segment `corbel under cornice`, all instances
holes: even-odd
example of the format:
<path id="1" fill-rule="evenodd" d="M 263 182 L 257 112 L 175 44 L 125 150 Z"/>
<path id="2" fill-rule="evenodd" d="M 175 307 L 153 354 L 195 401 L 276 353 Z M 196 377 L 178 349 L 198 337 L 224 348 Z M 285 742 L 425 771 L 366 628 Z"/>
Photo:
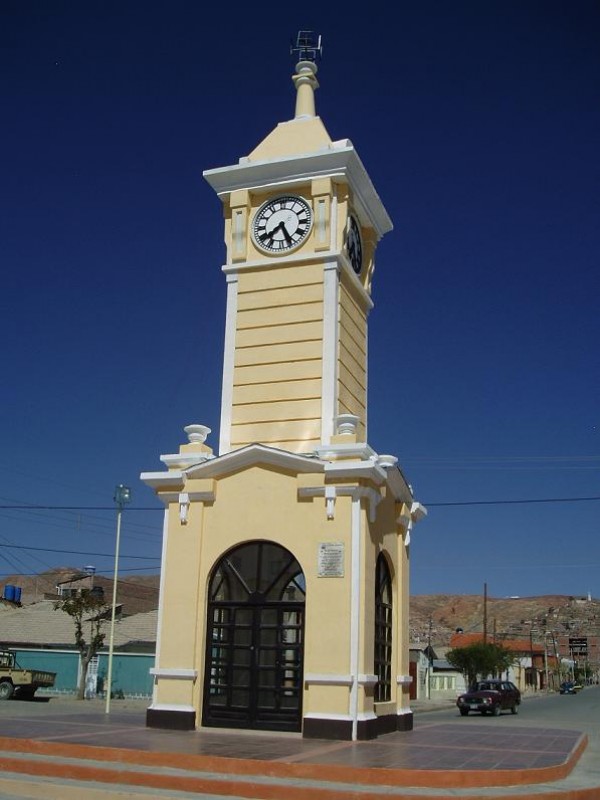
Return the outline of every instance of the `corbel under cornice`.
<path id="1" fill-rule="evenodd" d="M 337 497 L 348 496 L 353 499 L 366 498 L 369 502 L 369 520 L 374 523 L 375 519 L 377 506 L 383 497 L 373 488 L 362 486 L 355 486 L 343 484 L 339 485 L 329 485 L 325 486 L 305 487 L 299 487 L 298 492 L 298 498 L 307 498 L 324 497 L 326 501 L 326 509 L 327 519 L 332 520 L 335 516 L 335 502 Z"/>
<path id="2" fill-rule="evenodd" d="M 159 493 L 162 490 L 177 489 L 183 487 L 185 478 L 180 470 L 172 470 L 168 472 L 145 472 L 140 474 L 140 479 L 149 486 Z"/>

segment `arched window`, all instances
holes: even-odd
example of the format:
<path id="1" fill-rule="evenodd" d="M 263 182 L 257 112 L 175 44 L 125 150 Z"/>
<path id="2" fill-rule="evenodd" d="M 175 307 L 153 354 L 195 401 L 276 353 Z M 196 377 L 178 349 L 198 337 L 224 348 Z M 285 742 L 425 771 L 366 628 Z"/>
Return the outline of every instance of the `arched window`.
<path id="1" fill-rule="evenodd" d="M 375 702 L 385 702 L 391 700 L 391 671 L 392 649 L 392 588 L 390 572 L 385 556 L 381 553 L 378 557 L 376 567 L 375 594 L 375 624 L 374 647 L 374 670 L 377 677 L 374 695 Z"/>
<path id="2" fill-rule="evenodd" d="M 299 563 L 290 552 L 276 543 L 265 541 L 253 541 L 238 546 L 223 556 L 213 569 L 209 582 L 209 594 L 203 712 L 203 725 L 297 731 L 301 729 L 301 711 L 304 634 L 305 578 Z"/>

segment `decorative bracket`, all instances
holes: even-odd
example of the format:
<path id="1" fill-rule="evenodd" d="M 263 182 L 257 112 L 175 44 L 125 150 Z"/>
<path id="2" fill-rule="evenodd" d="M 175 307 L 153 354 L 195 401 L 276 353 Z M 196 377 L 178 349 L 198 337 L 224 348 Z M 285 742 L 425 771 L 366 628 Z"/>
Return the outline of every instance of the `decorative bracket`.
<path id="1" fill-rule="evenodd" d="M 325 493 L 326 507 L 327 519 L 330 520 L 334 519 L 335 506 L 335 502 L 337 494 L 336 486 L 325 486 Z"/>
<path id="2" fill-rule="evenodd" d="M 382 500 L 382 496 L 378 492 L 371 488 L 357 486 L 341 485 L 328 485 L 317 487 L 301 487 L 298 491 L 299 497 L 324 497 L 326 501 L 326 507 L 327 519 L 334 519 L 336 498 L 342 496 L 349 496 L 353 498 L 366 498 L 369 502 L 369 519 L 371 523 L 375 521 L 377 504 Z"/>
<path id="3" fill-rule="evenodd" d="M 181 525 L 187 525 L 188 518 L 189 504 L 190 502 L 189 495 L 186 491 L 179 494 L 179 517 Z"/>

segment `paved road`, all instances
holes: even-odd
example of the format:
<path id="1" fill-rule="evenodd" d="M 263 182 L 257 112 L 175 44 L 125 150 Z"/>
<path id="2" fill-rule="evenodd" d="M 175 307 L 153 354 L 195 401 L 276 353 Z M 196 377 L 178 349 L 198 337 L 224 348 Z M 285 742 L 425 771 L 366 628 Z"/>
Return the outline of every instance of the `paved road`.
<path id="1" fill-rule="evenodd" d="M 447 709 L 435 710 L 435 720 L 463 720 L 465 725 L 492 724 L 507 725 L 512 727 L 516 725 L 580 730 L 589 734 L 597 731 L 600 718 L 600 686 L 589 687 L 576 695 L 544 694 L 525 697 L 516 717 L 509 712 L 503 712 L 500 717 L 487 717 L 474 713 L 465 718 L 461 718 L 456 707 L 450 704 Z"/>

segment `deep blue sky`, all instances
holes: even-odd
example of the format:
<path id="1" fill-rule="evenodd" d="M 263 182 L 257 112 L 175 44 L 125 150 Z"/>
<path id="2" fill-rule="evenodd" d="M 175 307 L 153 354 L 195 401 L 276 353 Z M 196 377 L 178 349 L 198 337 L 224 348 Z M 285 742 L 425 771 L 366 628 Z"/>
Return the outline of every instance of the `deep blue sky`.
<path id="1" fill-rule="evenodd" d="M 2 96 L 0 258 L 2 264 L 0 474 L 0 503 L 108 507 L 109 511 L 0 510 L 0 574 L 39 572 L 51 566 L 93 564 L 110 573 L 114 543 L 113 488 L 120 481 L 133 487 L 134 507 L 160 507 L 138 473 L 162 468 L 158 455 L 177 451 L 186 423 L 201 422 L 214 428 L 209 443 L 217 447 L 225 299 L 221 205 L 200 173 L 245 156 L 278 122 L 293 117 L 294 97 L 289 39 L 300 28 L 313 28 L 325 38 L 316 107 L 333 139 L 352 139 L 396 227 L 379 246 L 370 326 L 369 442 L 377 451 L 394 453 L 430 516 L 415 529 L 412 550 L 412 593 L 481 593 L 485 581 L 492 596 L 552 593 L 600 595 L 600 501 L 566 502 L 567 498 L 600 497 L 600 224 L 600 6 L 591 0 L 504 0 L 368 4 L 368 18 L 330 4 L 311 19 L 280 6 L 189 2 L 2 0 L 0 26 Z M 125 571 L 158 569 L 162 514 L 131 510 L 124 517 L 121 566 Z M 477 505 L 473 502 L 560 499 L 560 502 Z"/>

